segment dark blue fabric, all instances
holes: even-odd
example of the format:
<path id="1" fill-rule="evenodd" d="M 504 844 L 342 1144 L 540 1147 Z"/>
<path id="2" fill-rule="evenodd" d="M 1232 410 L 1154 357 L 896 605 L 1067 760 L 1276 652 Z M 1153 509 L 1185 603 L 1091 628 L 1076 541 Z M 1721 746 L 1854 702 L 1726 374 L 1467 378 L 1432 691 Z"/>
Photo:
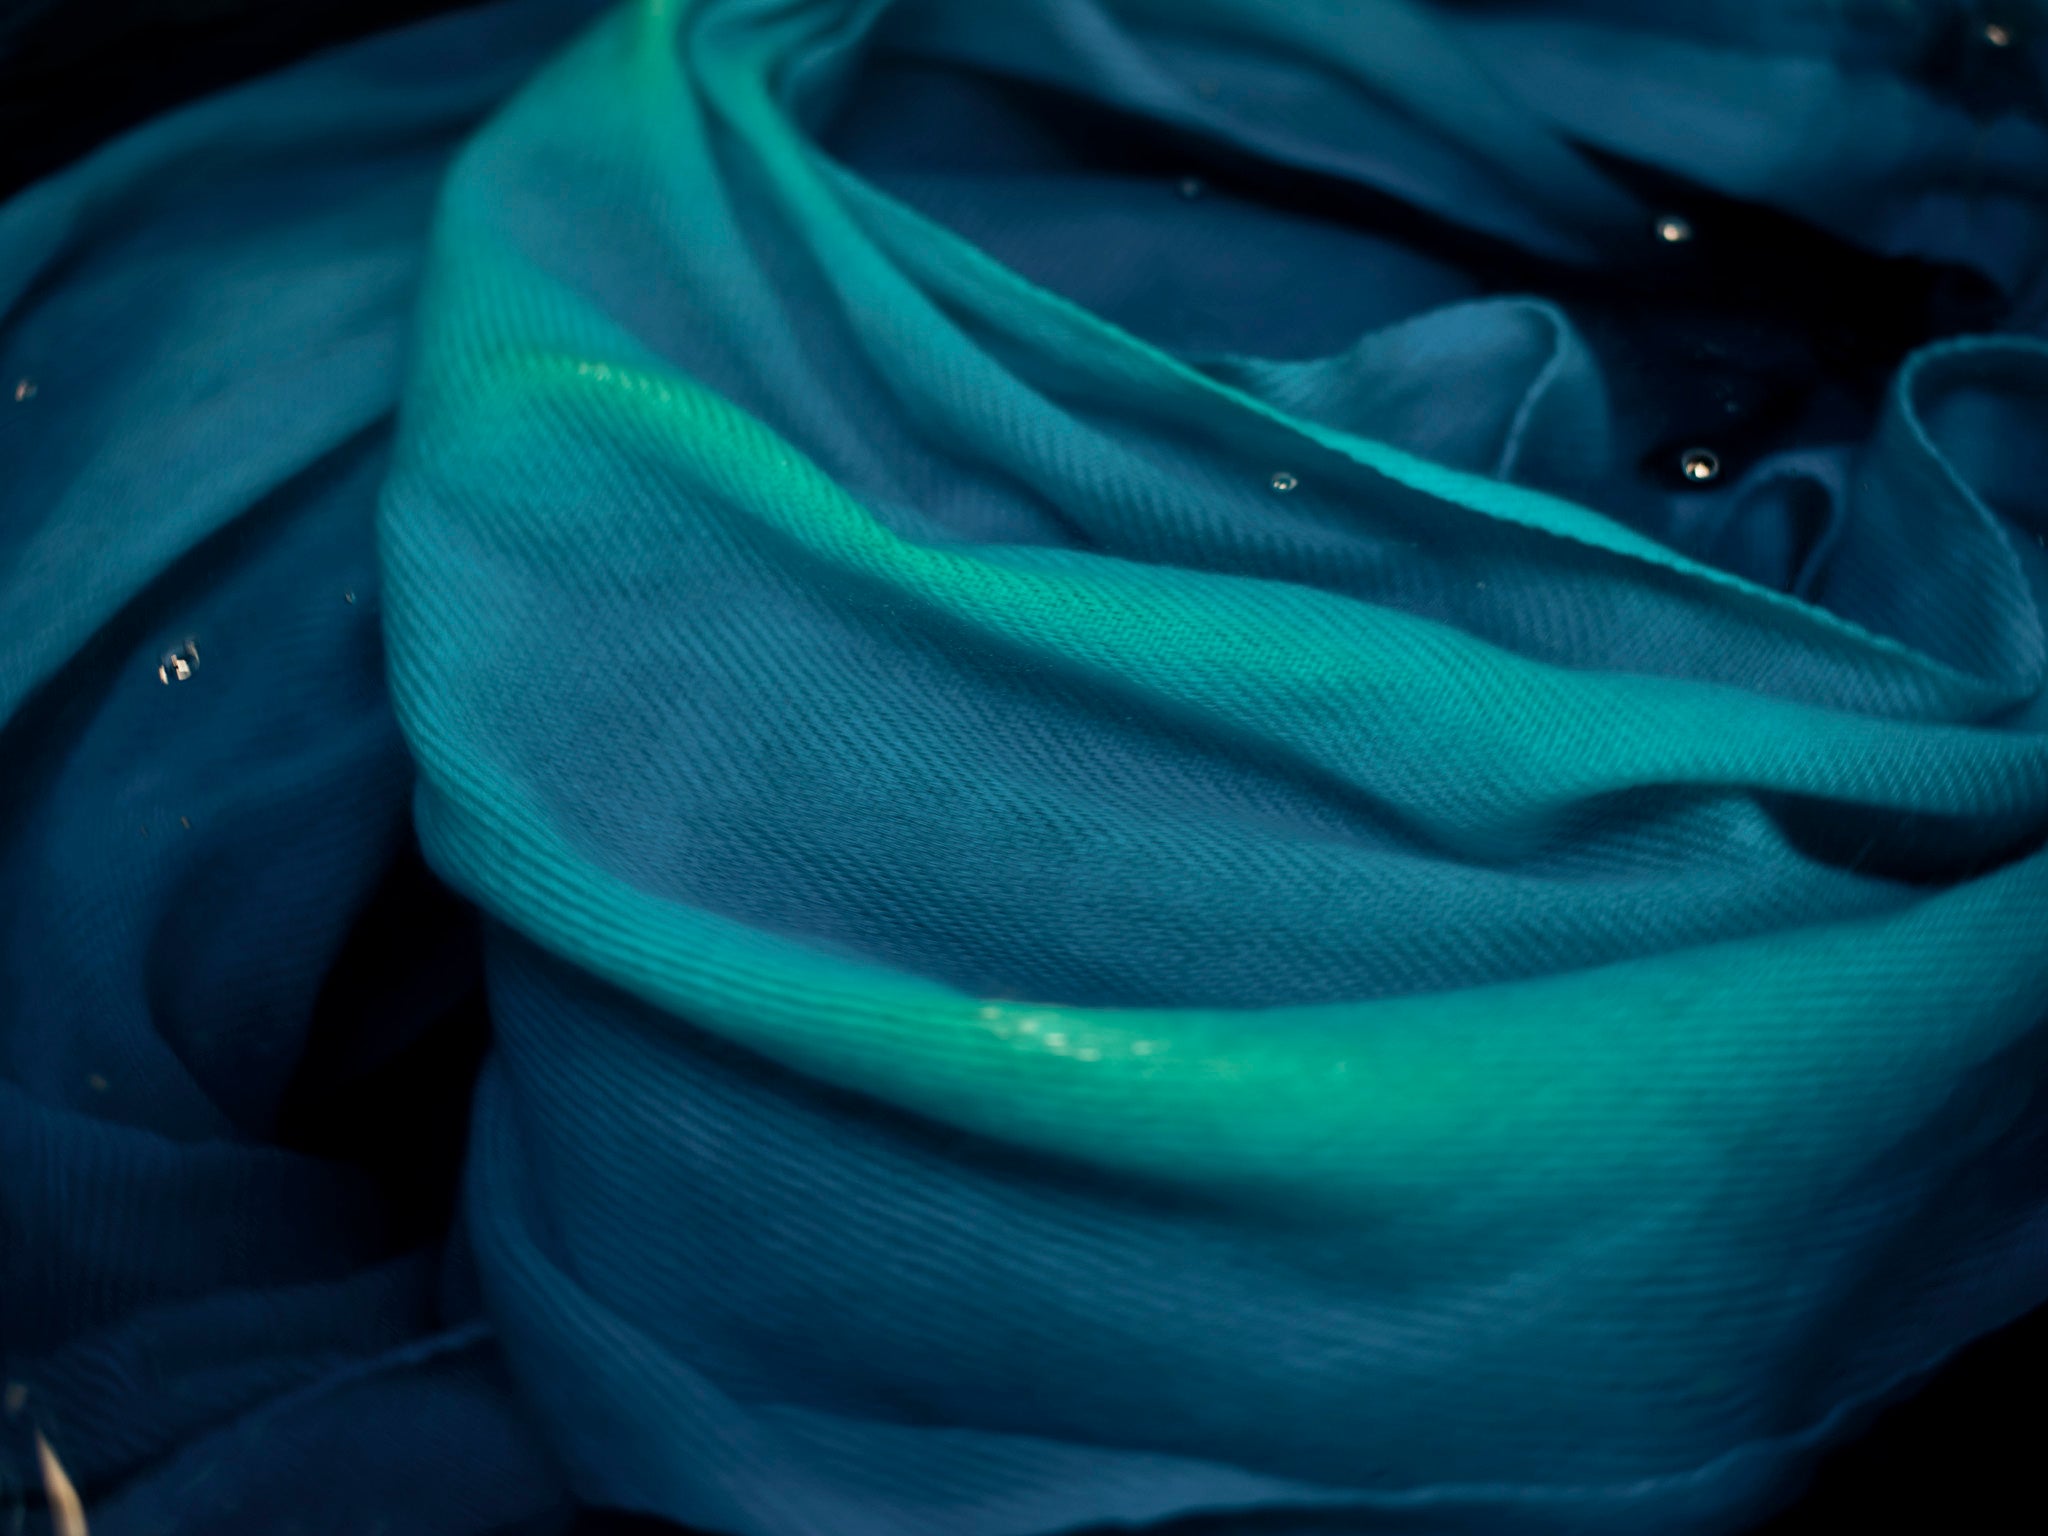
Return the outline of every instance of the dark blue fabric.
<path id="1" fill-rule="evenodd" d="M 412 771 L 385 694 L 373 523 L 422 242 L 442 173 L 463 133 L 578 23 L 585 7 L 497 7 L 380 41 L 174 115 L 0 211 L 0 356 L 35 392 L 0 412 L 0 520 L 5 529 L 0 758 L 15 789 L 0 812 L 0 1375 L 20 1390 L 0 1425 L 0 1520 L 41 1504 L 30 1426 L 58 1445 L 98 1532 L 487 1531 L 568 1509 L 553 1460 L 509 1390 L 461 1267 L 445 1254 L 482 1008 L 475 922 L 425 875 L 408 827 Z M 202 635 L 190 684 L 159 683 L 159 660 Z"/>
<path id="2" fill-rule="evenodd" d="M 1369 419 L 1355 381 L 1399 366 L 1353 352 L 1354 339 L 1447 306 L 1495 300 L 1493 334 L 1460 338 L 1475 371 L 1508 369 L 1519 329 L 1530 375 L 1548 363 L 1555 329 L 1586 351 L 1569 363 L 1600 426 L 1531 432 L 1546 461 L 1520 463 L 1517 477 L 1622 514 L 1663 542 L 1761 583 L 1790 590 L 1843 498 L 1844 446 L 1868 437 L 1900 362 L 1928 341 L 1998 329 L 2012 299 L 1974 268 L 1870 252 L 1780 211 L 1738 203 L 1684 177 L 1636 172 L 1654 206 L 1684 209 L 1695 239 L 1679 250 L 1661 246 L 1645 227 L 1626 260 L 1588 272 L 1476 234 L 1335 177 L 1277 174 L 1220 142 L 994 76 L 895 59 L 868 74 L 827 141 L 854 166 L 1052 290 L 1216 371 L 1342 427 Z M 1419 420 L 1396 438 L 1456 463 L 1460 409 L 1484 391 L 1458 393 L 1432 374 L 1430 394 L 1411 405 Z M 1730 491 L 1704 497 L 1680 475 L 1684 450 L 1711 443 Z M 1430 346 L 1427 330 L 1372 340 L 1379 351 Z M 1432 323 L 1441 332 L 1465 317 L 1447 314 Z"/>
<path id="3" fill-rule="evenodd" d="M 1266 51 L 1176 29 L 1172 4 L 1131 3 L 1158 50 L 1138 57 L 1093 4 L 896 5 L 859 73 L 812 114 L 829 157 L 1039 285 L 1276 412 L 1591 509 L 1656 545 L 1934 658 L 1952 692 L 1853 671 L 1834 650 L 1674 611 L 1670 573 L 1599 567 L 1565 592 L 1518 525 L 1433 540 L 1443 504 L 1328 457 L 1281 463 L 1247 427 L 1257 484 L 1215 470 L 1219 446 L 1146 398 L 1085 398 L 1113 482 L 1144 462 L 1216 510 L 1182 537 L 1043 490 L 902 410 L 831 281 L 727 143 L 745 267 L 787 312 L 757 325 L 749 289 L 653 280 L 711 217 L 579 157 L 583 139 L 491 116 L 596 15 L 585 0 L 517 0 L 360 45 L 154 123 L 0 209 L 0 1379 L 0 1495 L 39 1509 L 32 1432 L 60 1448 L 98 1534 L 551 1530 L 578 1496 L 750 1534 L 1030 1536 L 1182 1515 L 1201 1532 L 1557 1530 L 1730 1529 L 1782 1498 L 1801 1465 L 1925 1363 L 2048 1289 L 2041 1030 L 1971 1071 L 1886 1153 L 1908 1222 L 1846 1175 L 1801 1220 L 1855 1238 L 1856 1265 L 1783 1277 L 1785 1318 L 1827 1306 L 1752 1385 L 1769 1432 L 1682 1476 L 1644 1477 L 1599 1438 L 1560 1449 L 1512 1416 L 1553 1392 L 1627 1442 L 1638 1407 L 1596 1389 L 1629 1340 L 1541 1340 L 1524 1397 L 1470 1405 L 1471 1456 L 1322 1369 L 1364 1339 L 1397 1356 L 1404 1344 L 1357 1295 L 1356 1228 L 1316 1231 L 1218 1190 L 1119 1175 L 799 1070 L 627 989 L 503 911 L 482 922 L 434 881 L 416 844 L 417 756 L 390 702 L 377 499 L 403 534 L 462 474 L 392 458 L 416 315 L 462 315 L 463 293 L 420 293 L 430 243 L 470 219 L 507 237 L 440 281 L 473 281 L 493 253 L 560 277 L 588 307 L 522 309 L 750 411 L 912 547 L 1190 571 L 1379 604 L 1570 673 L 1713 680 L 1776 707 L 2021 738 L 2048 728 L 2038 615 L 2048 607 L 2048 125 L 2048 17 L 2012 7 L 2020 47 L 1986 48 L 1981 7 L 1734 3 L 1679 14 L 1636 0 L 1386 7 L 1367 106 L 1333 88 L 1305 5 Z M 518 721 L 535 779 L 638 890 L 1006 1005 L 1262 1010 L 1477 987 L 1831 917 L 1875 924 L 2041 854 L 2033 785 L 1936 774 L 1963 809 L 1894 816 L 1880 768 L 1855 792 L 1692 790 L 1661 821 L 1624 795 L 1514 844 L 1389 813 L 1414 782 L 1362 791 L 1242 739 L 1132 726 L 1136 709 L 870 596 L 832 610 L 696 526 L 704 563 L 675 577 L 681 526 L 605 568 L 607 609 L 517 607 L 556 566 L 507 560 L 489 696 L 456 726 Z M 667 506 L 647 441 L 511 413 L 492 510 Z M 915 722 L 816 756 L 761 684 L 770 657 L 812 651 L 862 679 L 846 720 Z M 722 668 L 597 622 L 634 604 L 711 637 Z M 1868 138 L 1800 137 L 1819 59 L 1852 66 L 1832 110 Z M 975 795 L 942 805 L 949 773 L 1034 808 L 965 848 Z M 452 591 L 497 559 L 488 516 L 438 551 Z M 1042 806 L 1086 802 L 1128 837 L 1080 845 Z M 528 472 L 525 427 L 565 432 L 586 456 Z M 1414 1464 L 1499 1472 L 1408 1498 Z M 1273 838 L 1327 855 L 1321 886 L 1267 856 Z M 1562 1456 L 1597 1496 L 1524 1492 Z M 428 373 L 451 415 L 495 395 Z M 605 708 L 657 698 L 665 736 Z M 1692 447 L 1717 455 L 1711 485 L 1683 478 Z M 1058 717 L 1057 752 L 1015 721 Z M 741 765 L 718 780 L 673 745 Z M 1503 441 L 1501 398 L 1533 402 Z"/>

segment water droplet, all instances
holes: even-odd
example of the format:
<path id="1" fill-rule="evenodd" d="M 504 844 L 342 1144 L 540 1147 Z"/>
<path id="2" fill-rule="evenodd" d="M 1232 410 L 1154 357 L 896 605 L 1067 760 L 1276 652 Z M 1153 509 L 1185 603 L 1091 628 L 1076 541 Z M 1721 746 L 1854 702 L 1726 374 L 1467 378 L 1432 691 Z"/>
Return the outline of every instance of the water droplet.
<path id="1" fill-rule="evenodd" d="M 166 685 L 189 680 L 197 670 L 200 659 L 196 641 L 188 639 L 180 647 L 163 653 L 157 671 L 160 681 Z"/>
<path id="2" fill-rule="evenodd" d="M 15 385 L 13 391 L 13 398 L 18 403 L 26 402 L 34 397 L 38 392 L 39 387 L 34 380 L 27 378 L 21 378 Z"/>
<path id="3" fill-rule="evenodd" d="M 191 826 L 189 818 L 181 816 L 180 821 L 181 828 L 189 830 Z"/>
<path id="4" fill-rule="evenodd" d="M 353 590 L 346 590 L 343 595 L 345 602 L 351 605 L 355 604 L 357 600 L 356 595 Z"/>
<path id="5" fill-rule="evenodd" d="M 1183 199 L 1192 200 L 1199 198 L 1206 189 L 1205 184 L 1201 178 L 1190 175 L 1181 178 L 1177 184 L 1178 193 Z"/>
<path id="6" fill-rule="evenodd" d="M 89 1087 L 95 1092 L 106 1092 L 109 1086 L 108 1080 L 104 1076 L 97 1073 L 88 1075 L 87 1082 Z"/>
<path id="7" fill-rule="evenodd" d="M 2008 28 L 1996 22 L 1987 22 L 1983 28 L 1983 35 L 1987 43 L 1996 48 L 2005 48 L 2012 42 L 2012 35 Z"/>
<path id="8" fill-rule="evenodd" d="M 1269 481 L 1272 491 L 1284 493 L 1293 491 L 1299 484 L 1298 478 L 1294 473 L 1282 470 L 1274 472 Z"/>
<path id="9" fill-rule="evenodd" d="M 1667 215 L 1660 218 L 1655 225 L 1655 232 L 1658 239 L 1667 244 L 1681 244 L 1691 241 L 1694 236 L 1693 226 L 1685 218 L 1675 215 Z"/>
<path id="10" fill-rule="evenodd" d="M 1721 464 L 1717 454 L 1705 447 L 1686 450 L 1681 459 L 1681 473 L 1688 482 L 1699 484 L 1709 483 L 1717 478 L 1721 471 Z"/>

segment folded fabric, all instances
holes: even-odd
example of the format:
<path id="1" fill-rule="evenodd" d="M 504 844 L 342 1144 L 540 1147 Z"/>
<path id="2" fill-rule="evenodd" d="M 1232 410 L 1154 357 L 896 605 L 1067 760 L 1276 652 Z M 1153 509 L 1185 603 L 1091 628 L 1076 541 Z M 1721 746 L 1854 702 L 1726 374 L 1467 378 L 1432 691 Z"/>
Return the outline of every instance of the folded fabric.
<path id="1" fill-rule="evenodd" d="M 470 123 L 581 18 L 561 0 L 455 16 L 166 120 L 0 211 L 4 425 L 5 743 L 23 789 L 4 822 L 6 1343 L 114 1530 L 314 1529 L 486 1529 L 574 1496 L 740 1536 L 1023 1536 L 1181 1520 L 1197 1531 L 1729 1532 L 1780 1502 L 1821 1448 L 1958 1346 L 2048 1298 L 2048 129 L 2041 35 L 1967 7 L 1070 0 L 637 0 L 603 15 L 472 133 Z M 345 1019 L 313 1003 L 398 850 L 412 826 L 434 871 L 482 911 L 490 1031 L 450 1235 L 391 1230 L 391 1191 L 290 1136 L 294 1104 L 387 1062 L 461 997 L 460 924 Z"/>

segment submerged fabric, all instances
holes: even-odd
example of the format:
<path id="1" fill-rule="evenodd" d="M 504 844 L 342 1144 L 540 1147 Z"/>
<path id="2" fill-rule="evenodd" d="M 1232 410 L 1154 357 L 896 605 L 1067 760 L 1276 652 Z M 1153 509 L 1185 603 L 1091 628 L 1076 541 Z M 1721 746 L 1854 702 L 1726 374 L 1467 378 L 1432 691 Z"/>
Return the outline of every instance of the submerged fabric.
<path id="1" fill-rule="evenodd" d="M 0 998 L 0 1314 L 14 1425 L 46 1428 L 103 1531 L 486 1530 L 545 1520 L 565 1494 L 744 1536 L 1017 1536 L 1162 1521 L 1240 1532 L 1732 1531 L 1782 1498 L 1827 1440 L 1963 1342 L 2048 1298 L 2048 97 L 2040 35 L 1962 5 L 1268 4 L 1260 0 L 646 0 L 612 10 L 528 0 L 383 39 L 165 119 L 0 210 L 0 456 L 5 996 Z M 463 1016 L 480 966 L 490 1026 L 453 1214 L 424 1190 L 449 1109 L 404 1093 L 409 1049 Z M 409 837 L 485 919 L 483 953 L 405 861 Z"/>

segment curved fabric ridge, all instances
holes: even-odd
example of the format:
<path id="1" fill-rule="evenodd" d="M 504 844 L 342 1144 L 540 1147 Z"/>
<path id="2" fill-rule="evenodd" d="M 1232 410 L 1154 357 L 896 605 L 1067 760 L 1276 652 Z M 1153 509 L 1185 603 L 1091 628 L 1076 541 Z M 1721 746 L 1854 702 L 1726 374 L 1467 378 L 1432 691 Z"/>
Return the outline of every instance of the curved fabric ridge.
<path id="1" fill-rule="evenodd" d="M 1813 644 L 1845 646 L 1865 666 L 1889 665 L 1939 678 L 1939 694 L 1969 701 L 1968 710 L 1995 710 L 2039 690 L 2045 668 L 2041 622 L 2023 594 L 2023 583 L 2000 539 L 1964 495 L 1936 492 L 1933 504 L 1980 542 L 1989 537 L 1985 560 L 1994 585 L 1993 604 L 2004 615 L 2018 607 L 2016 636 L 1995 632 L 1991 654 L 1971 653 L 1965 669 L 1880 633 L 1692 560 L 1586 506 L 1405 452 L 1389 443 L 1334 431 L 1313 420 L 1292 419 L 1283 424 L 1310 443 L 1331 450 L 1437 503 L 1680 572 L 1688 580 L 1732 590 L 1734 603 L 1796 627 L 1814 626 Z M 954 263 L 932 263 L 922 274 L 945 285 L 985 323 L 1001 314 L 1023 335 L 1050 326 L 1066 330 L 1064 354 L 1104 342 L 1127 349 L 1120 382 L 1134 393 L 1167 393 L 1177 386 L 1228 390 L 1223 380 L 1207 380 L 1131 338 L 1109 336 L 1106 326 L 1052 296 L 1031 291 L 966 247 L 953 246 Z M 911 263 L 946 237 L 921 220 L 852 189 L 894 228 L 890 254 Z M 2029 356 L 2045 355 L 2039 343 L 2009 343 Z M 1765 678 L 1743 677 L 1748 686 L 1772 687 Z M 1915 708 L 1926 708 L 1931 694 L 1915 694 Z M 1915 432 L 1909 413 L 1898 431 Z"/>
<path id="2" fill-rule="evenodd" d="M 925 52 L 1080 88 L 1090 95 L 1127 102 L 1162 120 L 1236 139 L 1277 161 L 1341 172 L 1451 218 L 1512 235 L 1544 254 L 1579 263 L 1597 259 L 1600 239 L 1639 227 L 1647 210 L 1594 167 L 1562 134 L 1514 99 L 1428 7 L 1409 0 L 1366 0 L 1340 19 L 1318 6 L 1253 17 L 1231 3 L 1093 5 L 1064 0 L 1036 7 L 997 5 L 975 16 L 954 5 L 920 2 L 898 6 L 893 22 L 911 53 Z"/>
<path id="3" fill-rule="evenodd" d="M 1493 238 L 1598 269 L 1649 219 L 1436 9 L 1029 5 L 653 2 L 625 7 L 562 57 L 469 146 L 444 192 L 381 538 L 393 702 L 421 775 L 415 815 L 436 868 L 493 916 L 496 1044 L 481 1098 L 467 1204 L 492 1321 L 582 1495 L 755 1536 L 831 1531 L 1021 1536 L 1218 1509 L 1424 1509 L 1447 1531 L 1730 1530 L 1778 1495 L 1818 1447 L 1899 1383 L 2048 1293 L 2037 1104 L 2048 986 L 2048 750 L 2034 714 L 2043 679 L 2040 424 L 2043 340 L 2027 333 L 1936 341 L 1906 359 L 1862 435 L 1787 446 L 1698 515 L 1726 520 L 1787 494 L 1796 538 L 1725 569 L 1665 541 L 1606 496 L 1599 356 L 1539 293 L 1435 310 L 1315 360 L 1185 358 L 1045 289 L 825 154 L 815 135 L 873 49 L 1024 76 L 1386 191 L 1453 164 Z M 1201 74 L 1230 50 L 1314 73 L 1298 135 L 1410 113 L 1384 178 L 1334 138 L 1283 146 L 1256 120 L 1255 72 Z M 1408 397 L 1418 343 L 1444 344 L 1467 432 Z M 1763 201 L 1799 199 L 1805 163 L 1703 171 Z M 1847 223 L 1849 238 L 1890 251 L 1895 231 Z"/>
<path id="4" fill-rule="evenodd" d="M 810 1071 L 889 1098 L 907 1094 L 919 1111 L 1012 1135 L 1038 1119 L 1049 1147 L 1100 1138 L 1089 1155 L 1112 1158 L 1138 1151 L 1205 1183 L 1253 1162 L 1319 1182 L 1304 1154 L 1322 1147 L 1340 1164 L 1385 1139 L 1388 1126 L 1366 1119 L 1346 1079 L 1394 1079 L 1387 1103 L 1419 1111 L 1436 1095 L 1414 1088 L 1411 1067 L 1382 1072 L 1355 1058 L 1409 1031 L 1341 1007 L 1230 1023 L 1230 1015 L 1101 1014 L 933 996 L 912 977 L 858 971 L 659 900 L 606 873 L 549 824 L 546 805 L 512 775 L 456 775 L 466 764 L 418 701 L 450 686 L 399 669 L 393 684 L 428 772 L 421 812 L 428 839 L 458 880 L 510 921 L 641 995 Z M 1157 696 L 1185 687 L 1181 708 L 1228 720 L 1264 704 L 1284 730 L 1296 699 L 1350 699 L 1350 708 L 1305 716 L 1313 735 L 1282 741 L 1335 777 L 1348 769 L 1342 737 L 1318 739 L 1331 724 L 1370 717 L 1377 732 L 1432 741 L 1438 772 L 1465 782 L 1462 833 L 1474 852 L 1513 846 L 1526 824 L 1487 815 L 1501 801 L 1524 817 L 1553 816 L 1567 803 L 1675 780 L 1680 763 L 1701 781 L 1819 795 L 1811 764 L 1829 747 L 1821 722 L 1790 730 L 1757 702 L 1732 720 L 1714 691 L 1692 700 L 1616 678 L 1605 736 L 1671 746 L 1671 768 L 1639 755 L 1628 779 L 1591 777 L 1613 769 L 1550 729 L 1564 706 L 1540 704 L 1541 673 L 1497 654 L 1431 655 L 1412 624 L 1377 636 L 1374 612 L 1294 613 L 1297 661 L 1258 622 L 1233 623 L 1228 592 L 1137 587 L 1118 566 L 1092 584 L 1065 561 L 1025 561 L 1017 552 L 978 568 L 958 555 L 890 541 L 823 482 L 781 458 L 781 445 L 699 395 L 601 365 L 557 365 L 564 384 L 589 379 L 635 415 L 673 405 L 681 421 L 657 421 L 682 466 L 708 441 L 762 470 L 738 483 L 677 485 L 688 503 L 706 509 L 728 496 L 830 565 L 813 580 L 886 580 L 907 604 L 921 599 L 1022 649 L 1044 646 L 1119 684 Z M 1522 1017 L 1516 1039 L 1543 1055 L 1593 1065 L 1595 1050 L 1559 1050 L 1566 1021 L 1591 1005 L 1632 1018 L 1631 987 L 1679 1012 L 1716 1007 L 1687 999 L 1683 977 L 1733 998 L 1781 966 L 1786 996 L 1751 995 L 1765 1017 L 1836 977 L 1850 952 L 1912 956 L 1914 926 L 1948 927 L 1942 903 L 1968 896 L 1989 918 L 2033 928 L 2039 859 L 2010 871 L 2020 896 L 1991 881 L 1910 908 L 1869 932 L 1771 934 L 1757 947 L 1732 946 L 1717 985 L 1697 952 L 1645 967 L 1641 982 L 1609 971 L 1524 991 L 1454 996 L 1477 1020 Z M 1891 758 L 1885 734 L 1846 717 L 1830 722 L 1844 739 L 1826 787 L 1839 800 L 1914 779 L 1955 798 L 1911 802 L 1914 814 L 1957 815 L 1963 790 Z M 2007 787 L 1987 805 L 1984 781 L 1968 785 L 1970 808 L 2048 817 L 2048 742 L 1987 735 L 1978 762 Z M 1119 1099 L 1110 1067 L 1043 1082 L 1044 1109 L 1009 1071 L 1044 1073 L 1066 1062 L 1125 1064 L 1147 1090 L 1124 1107 L 1175 1138 L 1160 1148 L 1135 1148 L 1122 1125 L 1058 1106 L 1068 1091 Z M 1972 972 L 1931 978 L 1946 1001 L 1893 991 L 1908 1018 L 2000 986 Z M 393 522 L 386 549 L 396 593 L 425 601 L 433 567 L 412 568 L 402 520 Z M 1088 620 L 1108 613 L 1180 640 L 1167 667 L 1161 646 L 1123 646 Z M 2014 956 L 2018 1028 L 2048 980 L 2048 956 Z M 1245 1074 L 1291 1089 L 1272 1122 L 1231 1118 L 1260 1096 Z M 1431 1035 L 1452 1032 L 1443 998 L 1390 1001 L 1383 1012 L 1418 1008 Z M 1501 738 L 1472 741 L 1460 763 L 1457 730 L 1501 717 Z M 1201 1118 L 1183 1130 L 1161 1109 L 1182 1093 Z M 1447 1127 L 1497 1118 L 1499 1110 L 1467 1105 L 1445 1115 Z M 1595 684 L 1566 679 L 1581 717 L 1597 709 Z M 1470 678 L 1474 698 L 1442 697 L 1431 681 Z M 942 1083 L 920 1090 L 915 1064 L 929 1052 Z M 1029 613 L 1038 632 L 1004 634 L 1011 616 Z M 1470 1040 L 1442 1048 L 1449 1063 L 1472 1061 Z M 1472 677 L 1490 659 L 1506 674 L 1495 684 Z M 974 1083 L 973 1055 L 1004 1077 Z M 1508 766 L 1509 784 L 1487 785 L 1487 764 Z M 1512 702 L 1520 701 L 1522 741 L 1508 735 Z M 1288 1141 L 1267 1153 L 1259 1138 L 1273 1131 Z M 1923 962 L 1905 958 L 1899 988 Z M 1412 724 L 1389 712 L 1421 705 Z"/>
<path id="5" fill-rule="evenodd" d="M 1551 490 L 1565 489 L 1610 458 L 1607 406 L 1597 365 L 1561 310 L 1535 300 L 1494 300 L 1450 307 L 1374 332 L 1335 357 L 1284 361 L 1231 357 L 1209 362 L 1205 369 L 1281 410 L 1360 437 L 1396 445 L 1422 459 L 1496 479 L 1525 479 Z"/>
<path id="6" fill-rule="evenodd" d="M 2040 196 L 2038 165 L 2048 131 L 2038 112 L 2002 112 L 1983 122 L 1967 100 L 1941 99 L 1897 73 L 1815 50 L 1766 51 L 1688 32 L 1698 21 L 1675 13 L 1656 19 L 1672 29 L 1668 36 L 1632 24 L 1472 15 L 1456 24 L 1463 42 L 1522 108 L 1573 141 L 1670 165 L 1733 195 L 1783 207 L 1883 251 L 1976 265 L 2011 292 L 2041 294 L 2048 257 L 2048 207 Z M 1922 32 L 1979 30 L 1985 23 L 1966 7 L 1940 4 L 1901 9 L 1896 23 L 1915 49 L 1928 48 Z M 1618 70 L 1637 83 L 1626 93 L 1601 88 Z M 2010 68 L 2040 71 L 2020 49 Z M 1994 228 L 2013 239 L 1986 241 L 1983 231 Z"/>
<path id="7" fill-rule="evenodd" d="M 394 1112 L 380 1092 L 446 1038 L 469 920 L 408 849 L 412 769 L 385 690 L 373 526 L 437 189 L 461 140 L 598 10 L 584 0 L 515 0 L 366 40 L 170 112 L 0 205 L 0 753 L 11 789 L 0 826 L 0 1460 L 7 1523 L 48 1529 L 27 1447 L 38 1433 L 63 1461 L 95 1535 L 276 1532 L 297 1521 L 407 1536 L 500 1531 L 559 1511 L 566 1497 L 547 1442 L 520 1404 L 479 1306 L 443 1283 L 462 1099 L 406 1079 L 433 1114 Z M 199 658 L 183 683 L 158 680 L 167 650 Z M 386 923 L 383 944 L 351 942 L 366 908 Z M 399 1164 L 403 1196 L 378 1176 L 378 1152 Z"/>

